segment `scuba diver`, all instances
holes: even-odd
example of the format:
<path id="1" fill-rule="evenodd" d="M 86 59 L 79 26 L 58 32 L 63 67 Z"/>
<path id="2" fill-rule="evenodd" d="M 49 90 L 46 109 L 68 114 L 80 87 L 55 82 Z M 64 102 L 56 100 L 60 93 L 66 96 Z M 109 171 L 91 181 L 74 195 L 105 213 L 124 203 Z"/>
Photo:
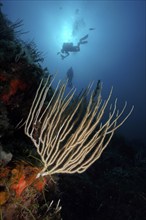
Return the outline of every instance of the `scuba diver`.
<path id="1" fill-rule="evenodd" d="M 69 51 L 70 52 L 79 52 L 80 50 L 80 44 L 85 44 L 89 41 L 85 40 L 88 38 L 88 34 L 86 35 L 80 39 L 77 45 L 75 46 L 74 47 L 73 43 L 63 43 L 63 45 L 61 51 L 62 52 L 58 52 L 57 55 L 60 54 L 62 59 L 63 59 L 70 55 Z"/>
<path id="2" fill-rule="evenodd" d="M 73 87 L 72 79 L 73 81 L 74 72 L 72 67 L 70 67 L 67 71 L 66 75 L 67 77 L 68 84 L 66 85 L 71 88 Z"/>

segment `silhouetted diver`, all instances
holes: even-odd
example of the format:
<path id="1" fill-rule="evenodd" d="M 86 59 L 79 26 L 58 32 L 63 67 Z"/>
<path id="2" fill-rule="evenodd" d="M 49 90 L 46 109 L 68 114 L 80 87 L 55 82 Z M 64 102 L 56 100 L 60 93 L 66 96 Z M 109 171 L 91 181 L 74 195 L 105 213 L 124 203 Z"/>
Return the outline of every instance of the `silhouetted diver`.
<path id="1" fill-rule="evenodd" d="M 68 84 L 67 83 L 68 87 L 72 88 L 73 86 L 72 82 L 74 74 L 73 69 L 71 66 L 67 71 L 66 76 L 67 76 Z"/>
<path id="2" fill-rule="evenodd" d="M 80 50 L 80 44 L 85 44 L 89 41 L 85 40 L 88 38 L 88 34 L 86 35 L 80 39 L 77 45 L 75 46 L 74 47 L 73 43 L 63 43 L 63 45 L 61 51 L 62 52 L 58 52 L 57 55 L 60 54 L 62 59 L 67 58 L 65 57 L 69 56 L 69 52 L 79 52 Z"/>

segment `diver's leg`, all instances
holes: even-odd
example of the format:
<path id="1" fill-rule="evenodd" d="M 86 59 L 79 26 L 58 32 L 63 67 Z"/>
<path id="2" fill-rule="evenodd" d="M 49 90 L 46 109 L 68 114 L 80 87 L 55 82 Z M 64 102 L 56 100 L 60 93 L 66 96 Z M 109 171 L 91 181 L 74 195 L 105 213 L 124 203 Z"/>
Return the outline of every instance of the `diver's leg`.
<path id="1" fill-rule="evenodd" d="M 80 43 L 86 39 L 88 38 L 88 34 L 86 35 L 80 39 Z"/>
<path id="2" fill-rule="evenodd" d="M 66 57 L 69 56 L 69 52 L 67 50 L 66 53 Z"/>
<path id="3" fill-rule="evenodd" d="M 79 52 L 80 50 L 80 43 L 78 43 L 76 47 L 75 45 L 72 49 L 72 52 Z"/>
<path id="4" fill-rule="evenodd" d="M 77 45 L 77 47 L 80 47 L 80 40 Z"/>
<path id="5" fill-rule="evenodd" d="M 88 41 L 81 41 L 80 44 L 84 44 L 88 43 Z"/>

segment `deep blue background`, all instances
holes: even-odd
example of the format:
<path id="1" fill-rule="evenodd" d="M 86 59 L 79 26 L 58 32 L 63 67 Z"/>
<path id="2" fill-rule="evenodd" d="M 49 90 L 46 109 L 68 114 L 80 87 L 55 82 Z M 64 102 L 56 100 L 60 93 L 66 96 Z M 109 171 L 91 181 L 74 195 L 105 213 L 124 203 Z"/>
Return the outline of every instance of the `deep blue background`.
<path id="1" fill-rule="evenodd" d="M 57 73 L 56 80 L 65 78 L 67 70 L 72 66 L 74 71 L 73 85 L 79 90 L 85 87 L 92 81 L 96 82 L 99 78 L 103 83 L 103 98 L 106 98 L 111 87 L 115 87 L 111 101 L 118 97 L 120 109 L 126 99 L 128 102 L 128 112 L 133 104 L 135 107 L 134 111 L 127 121 L 118 131 L 126 136 L 129 140 L 134 139 L 139 139 L 146 143 L 145 139 L 146 129 L 146 83 L 145 52 L 146 26 L 145 19 L 146 6 L 145 1 L 61 1 L 14 1 L 2 0 L 3 5 L 2 10 L 12 22 L 18 19 L 23 19 L 23 31 L 30 31 L 26 34 L 21 36 L 21 39 L 28 41 L 34 40 L 37 45 L 39 50 L 44 52 L 45 56 L 43 67 L 48 67 L 51 74 Z M 80 53 L 72 54 L 64 60 L 55 54 L 61 49 L 63 42 L 71 42 L 75 43 L 86 34 L 89 34 L 88 44 L 82 45 Z M 92 27 L 96 29 L 92 31 L 88 29 Z"/>

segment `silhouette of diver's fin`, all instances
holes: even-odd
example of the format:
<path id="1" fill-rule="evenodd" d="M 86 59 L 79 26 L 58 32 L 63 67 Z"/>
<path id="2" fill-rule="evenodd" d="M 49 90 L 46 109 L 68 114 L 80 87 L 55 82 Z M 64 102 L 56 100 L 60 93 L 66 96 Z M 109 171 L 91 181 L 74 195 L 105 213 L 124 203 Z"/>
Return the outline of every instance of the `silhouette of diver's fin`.
<path id="1" fill-rule="evenodd" d="M 80 44 L 84 44 L 88 43 L 88 41 L 80 41 Z"/>
<path id="2" fill-rule="evenodd" d="M 80 39 L 80 42 L 88 38 L 88 34 L 86 35 Z"/>

